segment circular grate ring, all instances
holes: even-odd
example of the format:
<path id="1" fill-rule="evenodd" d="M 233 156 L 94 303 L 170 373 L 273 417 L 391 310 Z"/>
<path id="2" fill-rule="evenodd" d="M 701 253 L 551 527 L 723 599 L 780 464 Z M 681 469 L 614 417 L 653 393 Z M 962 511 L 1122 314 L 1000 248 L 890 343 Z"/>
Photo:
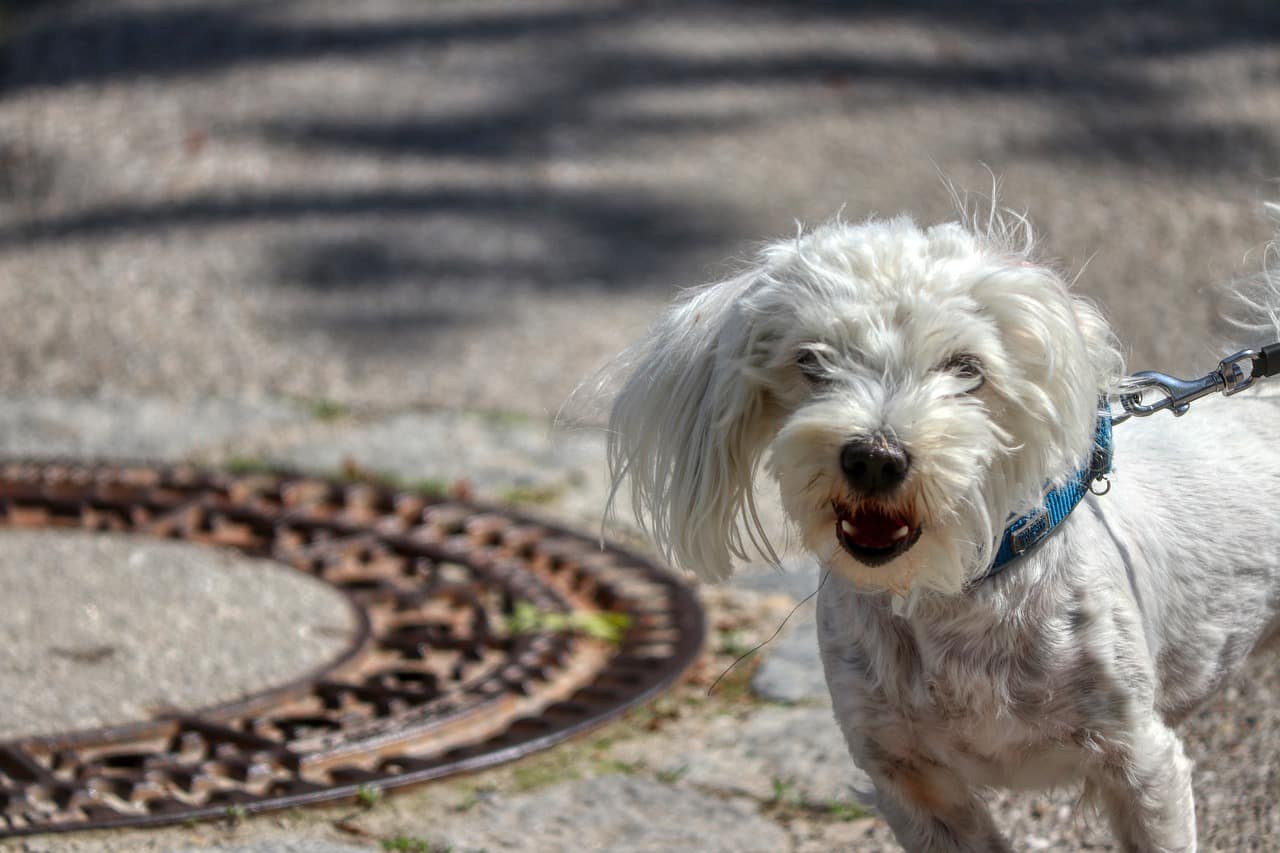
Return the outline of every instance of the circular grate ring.
<path id="1" fill-rule="evenodd" d="M 362 788 L 391 788 L 508 761 L 562 741 L 651 698 L 672 684 L 698 655 L 704 632 L 702 613 L 689 589 L 649 560 L 514 513 L 367 483 L 344 483 L 292 475 L 237 475 L 177 467 L 12 463 L 0 465 L 0 526 L 140 534 L 219 546 L 274 559 L 336 587 L 360 614 L 354 639 L 338 657 L 309 676 L 232 703 L 113 727 L 0 742 L 0 836 L 165 823 L 287 807 L 354 796 Z M 619 614 L 626 622 L 616 643 L 560 630 L 565 622 L 604 615 Z M 518 611 L 536 615 L 518 632 L 510 617 Z"/>

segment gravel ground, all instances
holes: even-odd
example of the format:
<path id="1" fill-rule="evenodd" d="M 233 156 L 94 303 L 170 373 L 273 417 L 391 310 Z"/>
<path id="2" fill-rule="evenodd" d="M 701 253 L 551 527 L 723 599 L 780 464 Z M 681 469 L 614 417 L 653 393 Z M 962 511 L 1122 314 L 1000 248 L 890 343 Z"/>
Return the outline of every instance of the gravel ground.
<path id="1" fill-rule="evenodd" d="M 1115 4 L 1094 0 L 1032 4 L 943 2 L 676 3 L 611 0 L 316 0 L 270 3 L 241 0 L 90 0 L 41 4 L 11 36 L 0 91 L 0 389 L 237 397 L 265 394 L 552 414 L 573 385 L 646 325 L 674 288 L 710 278 L 760 240 L 844 209 L 849 217 L 908 211 L 929 220 L 951 214 L 939 172 L 976 191 L 990 187 L 983 163 L 1005 178 L 1006 200 L 1045 228 L 1047 252 L 1081 274 L 1080 287 L 1106 304 L 1140 367 L 1183 368 L 1207 352 L 1209 285 L 1257 267 L 1267 228 L 1256 213 L 1280 171 L 1280 60 L 1276 6 L 1264 0 Z"/>
<path id="2" fill-rule="evenodd" d="M 683 685 L 654 705 L 592 735 L 512 766 L 399 793 L 369 809 L 343 806 L 146 832 L 95 833 L 0 842 L 0 849 L 74 853 L 211 849 L 222 851 L 345 851 L 422 842 L 429 850 L 495 851 L 706 849 L 696 839 L 717 839 L 721 849 L 893 851 L 886 826 L 856 806 L 867 782 L 846 758 L 819 672 L 811 603 L 796 608 L 779 637 L 768 639 L 818 581 L 815 566 L 799 558 L 779 569 L 747 566 L 728 587 L 700 590 L 712 630 L 706 654 Z M 221 557 L 208 567 L 199 548 L 57 536 L 48 544 L 8 534 L 0 551 L 0 636 L 46 645 L 53 634 L 77 653 L 72 674 L 56 649 L 45 673 L 98 677 L 89 703 L 81 680 L 50 676 L 0 687 L 25 698 L 16 717 L 84 713 L 120 720 L 139 713 L 140 696 L 159 697 L 168 704 L 204 702 L 209 694 L 191 691 L 187 671 L 143 663 L 151 677 L 144 692 L 133 678 L 110 676 L 119 661 L 91 654 L 105 644 L 163 662 L 174 655 L 167 641 L 152 648 L 137 641 L 136 625 L 167 617 L 198 631 L 187 641 L 174 636 L 172 648 L 193 650 L 202 671 L 218 675 L 205 690 L 247 689 L 273 662 L 246 651 L 263 632 L 288 632 L 263 644 L 305 657 L 285 664 L 284 675 L 305 667 L 306 654 L 324 656 L 316 641 L 332 638 L 342 611 L 308 588 L 295 589 L 255 562 Z M 333 416 L 306 409 L 270 406 L 245 421 L 258 427 L 193 446 L 178 457 L 213 464 L 267 462 L 248 448 L 275 448 L 300 468 L 325 471 L 341 446 L 360 468 L 372 462 L 411 479 L 427 471 L 469 471 L 463 460 L 502 459 L 512 446 L 524 448 L 519 466 L 484 468 L 470 486 L 480 498 L 516 500 L 523 510 L 582 527 L 595 522 L 605 484 L 576 470 L 599 472 L 604 463 L 598 435 L 551 432 L 537 420 L 422 412 Z M 1279 849 L 1280 803 L 1280 669 L 1273 655 L 1256 659 L 1182 728 L 1192 760 L 1203 849 L 1227 851 Z M 992 794 L 993 810 L 1017 849 L 1112 850 L 1101 821 L 1076 808 L 1074 789 L 1043 796 Z M 39 403 L 44 422 L 83 456 L 107 456 L 113 431 L 138 432 L 156 406 L 144 400 L 94 402 L 45 398 Z M 208 636 L 198 633 L 206 621 L 186 616 L 212 609 L 236 618 Z M 33 620 L 70 618 L 68 633 L 23 630 Z M 32 436 L 0 435 L 0 454 L 28 442 Z M 143 583 L 166 593 L 139 610 Z M 175 434 L 188 428 L 190 414 L 168 419 Z M 742 652 L 762 643 L 762 651 L 729 671 Z M 91 624 L 76 619 L 90 608 L 106 616 Z M 194 610 L 178 597 L 210 602 Z M 137 412 L 138 425 L 129 430 L 126 411 Z M 112 571 L 86 573 L 87 561 Z M 634 534 L 620 525 L 614 536 Z"/>
<path id="3" fill-rule="evenodd" d="M 594 525 L 603 497 L 599 435 L 554 435 L 547 424 L 572 388 L 648 324 L 675 288 L 717 276 L 761 239 L 844 209 L 850 218 L 907 211 L 930 221 L 951 213 L 939 173 L 980 191 L 1001 174 L 1007 203 L 1030 212 L 1052 254 L 1108 309 L 1139 368 L 1198 371 L 1220 354 L 1212 342 L 1213 284 L 1258 269 L 1268 228 L 1256 213 L 1280 173 L 1280 10 L 1266 0 L 1000 3 L 924 0 L 792 3 L 589 0 L 280 0 L 54 0 L 28 3 L 5 28 L 0 88 L 0 449 L 22 454 L 277 462 L 325 470 L 348 461 L 410 479 L 469 479 L 479 491 L 579 525 Z M 465 849 L 569 850 L 587 838 L 604 849 L 670 849 L 712 837 L 739 849 L 894 850 L 883 825 L 849 807 L 816 672 L 805 611 L 718 699 L 704 689 L 741 649 L 766 638 L 806 590 L 806 569 L 749 573 L 730 589 L 704 591 L 716 629 L 708 659 L 687 685 L 643 715 L 527 763 L 393 797 L 370 810 L 320 809 L 225 825 L 17 841 L 16 850 L 343 850 L 422 842 Z M 1202 848 L 1227 851 L 1280 849 L 1280 666 L 1261 657 L 1182 728 L 1194 759 Z M 1108 849 L 1107 834 L 1073 808 L 1073 793 L 994 798 L 999 819 L 1020 849 Z"/>

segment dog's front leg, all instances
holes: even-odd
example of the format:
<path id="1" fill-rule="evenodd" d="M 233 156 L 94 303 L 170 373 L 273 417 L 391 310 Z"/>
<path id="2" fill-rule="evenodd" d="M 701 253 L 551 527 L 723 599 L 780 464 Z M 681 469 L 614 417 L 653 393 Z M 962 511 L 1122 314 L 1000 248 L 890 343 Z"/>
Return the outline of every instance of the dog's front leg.
<path id="1" fill-rule="evenodd" d="M 1106 809 L 1115 835 L 1124 850 L 1130 853 L 1194 853 L 1197 843 L 1190 761 L 1186 757 L 1181 743 L 1174 731 L 1152 718 L 1145 726 L 1129 735 L 1122 746 L 1105 746 L 1101 766 L 1089 776 L 1089 781 Z"/>
<path id="2" fill-rule="evenodd" d="M 987 806 L 956 775 L 934 765 L 924 767 L 894 760 L 868 769 L 876 788 L 876 806 L 893 831 L 899 843 L 910 853 L 1008 853 L 1010 849 L 995 826 Z"/>

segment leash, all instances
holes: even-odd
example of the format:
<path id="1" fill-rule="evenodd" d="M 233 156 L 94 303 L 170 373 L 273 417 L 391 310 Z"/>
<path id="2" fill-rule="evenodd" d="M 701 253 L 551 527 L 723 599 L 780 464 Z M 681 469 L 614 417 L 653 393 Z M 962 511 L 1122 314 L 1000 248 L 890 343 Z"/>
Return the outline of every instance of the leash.
<path id="1" fill-rule="evenodd" d="M 1215 370 L 1198 379 L 1186 380 L 1153 371 L 1138 372 L 1125 380 L 1123 393 L 1118 398 L 1125 412 L 1112 417 L 1112 424 L 1122 423 L 1132 417 L 1146 417 L 1168 408 L 1177 417 L 1188 411 L 1192 402 L 1208 395 L 1220 392 L 1227 396 L 1238 393 L 1253 385 L 1256 379 L 1269 377 L 1280 373 L 1280 341 L 1257 349 L 1242 350 L 1223 359 Z M 1160 396 L 1152 402 L 1143 402 L 1148 391 L 1154 391 Z M 1247 374 L 1243 364 L 1251 364 Z"/>
<path id="2" fill-rule="evenodd" d="M 1035 547 L 1059 526 L 1083 499 L 1086 493 L 1102 495 L 1111 489 L 1106 475 L 1110 473 L 1112 456 L 1111 427 L 1134 417 L 1144 417 L 1169 409 L 1176 417 L 1185 414 L 1193 401 L 1214 393 L 1233 395 L 1253 385 L 1256 380 L 1280 374 L 1280 341 L 1257 349 L 1242 350 L 1221 360 L 1215 370 L 1195 380 L 1187 380 L 1154 371 L 1143 371 L 1126 378 L 1119 399 L 1123 412 L 1113 415 L 1104 399 L 1098 420 L 1094 440 L 1094 450 L 1088 463 L 1067 483 L 1048 492 L 1040 505 L 1006 525 L 991 566 L 970 584 L 975 585 L 998 574 L 1008 565 Z M 1155 398 L 1145 401 L 1154 392 Z"/>

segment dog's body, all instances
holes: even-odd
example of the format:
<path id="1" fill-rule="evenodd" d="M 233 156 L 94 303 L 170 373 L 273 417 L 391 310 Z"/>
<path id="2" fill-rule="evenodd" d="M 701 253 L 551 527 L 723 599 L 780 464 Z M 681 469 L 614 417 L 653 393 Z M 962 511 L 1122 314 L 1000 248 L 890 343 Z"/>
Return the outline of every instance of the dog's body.
<path id="1" fill-rule="evenodd" d="M 1001 850 L 984 803 L 983 787 L 1046 788 L 1086 780 L 1126 850 L 1194 850 L 1196 836 L 1189 763 L 1171 727 L 1214 691 L 1254 647 L 1280 630 L 1280 545 L 1271 508 L 1280 497 L 1280 454 L 1268 437 L 1280 429 L 1280 406 L 1264 397 L 1204 400 L 1179 422 L 1165 414 L 1116 427 L 1117 472 L 1108 495 L 1088 497 L 1036 551 L 962 596 L 932 596 L 904 617 L 894 617 L 887 595 L 861 595 L 849 581 L 832 574 L 818 595 L 819 638 L 836 714 L 856 761 L 876 781 L 878 806 L 907 850 Z"/>
<path id="2" fill-rule="evenodd" d="M 1164 415 L 1117 425 L 1110 493 L 1086 497 L 1054 534 L 997 575 L 984 579 L 1007 519 L 1040 504 L 1047 488 L 1069 482 L 1087 463 L 1093 450 L 1099 400 L 1115 392 L 1123 369 L 1117 346 L 1103 318 L 1003 230 L 954 224 L 925 229 L 900 219 L 852 226 L 837 222 L 765 250 L 757 266 L 736 279 L 691 292 L 620 365 L 629 377 L 614 405 L 609 444 L 615 483 L 629 477 L 638 513 L 672 562 L 720 578 L 754 546 L 772 554 L 754 511 L 752 477 L 766 456 L 790 520 L 825 569 L 817 607 L 821 651 L 834 708 L 854 758 L 875 782 L 877 806 L 907 850 L 982 851 L 1006 849 L 983 801 L 987 786 L 1043 788 L 1083 779 L 1127 850 L 1195 850 L 1196 839 L 1189 764 L 1171 727 L 1204 698 L 1260 643 L 1280 629 L 1280 548 L 1270 518 L 1280 496 L 1280 454 L 1271 441 L 1280 407 L 1261 394 L 1201 402 L 1180 422 Z M 1275 287 L 1252 306 L 1265 316 L 1244 346 L 1277 339 Z"/>

